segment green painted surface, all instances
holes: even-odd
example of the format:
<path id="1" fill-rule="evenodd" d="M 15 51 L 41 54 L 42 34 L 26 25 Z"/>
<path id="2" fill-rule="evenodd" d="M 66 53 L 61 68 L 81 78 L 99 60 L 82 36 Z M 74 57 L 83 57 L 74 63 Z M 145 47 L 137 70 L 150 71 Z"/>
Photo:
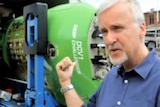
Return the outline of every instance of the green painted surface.
<path id="1" fill-rule="evenodd" d="M 56 97 L 60 103 L 62 99 L 63 100 L 61 96 L 64 96 L 59 92 L 60 88 L 60 87 L 58 83 L 58 78 L 56 77 L 56 73 L 55 66 L 57 62 L 66 56 L 69 56 L 73 61 L 77 61 L 78 62 L 75 68 L 74 73 L 72 78 L 72 82 L 74 85 L 79 94 L 86 103 L 87 101 L 90 96 L 95 90 L 98 86 L 100 82 L 101 81 L 93 81 L 92 78 L 90 65 L 90 61 L 88 49 L 88 34 L 90 25 L 96 11 L 97 10 L 93 7 L 87 4 L 81 3 L 76 3 L 78 4 L 74 4 L 59 6 L 49 10 L 48 13 L 48 39 L 50 43 L 54 44 L 54 45 L 56 49 L 56 54 L 55 58 L 51 59 L 52 58 L 46 58 L 47 63 L 52 67 L 52 71 L 46 70 L 46 75 L 48 76 L 48 80 L 52 88 L 52 92 L 55 93 Z M 51 76 L 55 75 L 55 77 L 54 78 Z"/>

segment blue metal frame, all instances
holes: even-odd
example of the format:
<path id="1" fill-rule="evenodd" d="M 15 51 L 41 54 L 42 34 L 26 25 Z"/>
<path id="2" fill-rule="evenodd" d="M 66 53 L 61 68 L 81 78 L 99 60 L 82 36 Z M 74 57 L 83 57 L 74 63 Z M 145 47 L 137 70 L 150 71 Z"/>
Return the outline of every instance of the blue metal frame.
<path id="1" fill-rule="evenodd" d="M 28 107 L 58 107 L 58 103 L 54 100 L 53 96 L 44 89 L 45 84 L 44 83 L 44 55 L 42 55 L 34 54 L 36 55 L 28 54 L 28 67 L 27 65 L 28 73 L 28 80 L 27 89 L 25 93 L 25 105 Z M 38 37 L 38 18 L 36 17 L 33 18 L 33 16 L 29 15 L 27 21 L 27 42 L 29 47 L 32 47 L 35 41 L 37 41 Z"/>

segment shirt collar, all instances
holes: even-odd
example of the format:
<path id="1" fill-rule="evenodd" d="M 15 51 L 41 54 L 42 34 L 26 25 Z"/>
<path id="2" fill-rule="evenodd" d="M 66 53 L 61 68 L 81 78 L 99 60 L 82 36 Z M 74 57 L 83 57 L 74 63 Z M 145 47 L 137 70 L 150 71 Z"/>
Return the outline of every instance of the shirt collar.
<path id="1" fill-rule="evenodd" d="M 156 62 L 155 58 L 156 60 L 158 56 L 156 50 L 154 49 L 152 49 L 149 54 L 150 55 L 146 55 L 148 56 L 141 62 L 143 63 L 141 63 L 135 67 L 134 67 L 132 71 L 134 70 L 134 71 L 144 79 L 146 79 L 146 78 L 151 70 L 151 69 Z M 118 71 L 117 70 L 118 75 L 122 76 L 123 72 L 124 72 L 124 70 L 123 66 L 119 66 Z"/>

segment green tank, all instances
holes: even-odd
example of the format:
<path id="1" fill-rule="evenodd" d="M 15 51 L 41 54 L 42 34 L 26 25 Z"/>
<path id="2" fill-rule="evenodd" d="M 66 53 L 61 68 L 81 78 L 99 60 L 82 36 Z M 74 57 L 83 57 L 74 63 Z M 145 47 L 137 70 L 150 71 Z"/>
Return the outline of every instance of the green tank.
<path id="1" fill-rule="evenodd" d="M 56 71 L 55 67 L 58 61 L 62 59 L 67 56 L 71 58 L 72 60 L 77 62 L 73 73 L 72 82 L 75 88 L 80 96 L 86 104 L 91 95 L 96 89 L 100 85 L 101 81 L 108 71 L 110 65 L 108 62 L 108 56 L 105 50 L 105 46 L 104 46 L 101 34 L 98 33 L 97 26 L 96 14 L 97 8 L 94 7 L 86 3 L 70 3 L 68 4 L 58 5 L 58 6 L 48 9 L 48 33 L 47 38 L 48 36 L 47 54 L 45 57 L 45 61 L 44 65 L 45 69 L 45 86 L 48 91 L 52 93 L 53 96 L 60 105 L 66 105 L 66 103 L 63 95 L 60 91 L 60 86 L 58 77 Z M 3 52 L 5 53 L 3 56 L 5 61 L 9 66 L 14 68 L 14 71 L 16 75 L 15 79 L 16 78 L 22 80 L 27 81 L 27 58 L 23 50 L 25 33 L 24 24 L 24 20 L 22 16 L 21 17 L 15 18 L 10 24 L 7 30 L 6 34 L 6 38 L 4 38 Z"/>

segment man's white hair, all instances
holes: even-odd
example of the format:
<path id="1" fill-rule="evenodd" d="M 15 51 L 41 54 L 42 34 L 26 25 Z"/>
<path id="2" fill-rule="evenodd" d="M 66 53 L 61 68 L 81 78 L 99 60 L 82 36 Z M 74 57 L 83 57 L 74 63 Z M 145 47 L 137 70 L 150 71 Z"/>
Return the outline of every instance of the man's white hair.
<path id="1" fill-rule="evenodd" d="M 141 26 L 140 25 L 145 22 L 144 13 L 143 13 L 139 4 L 137 1 L 138 0 L 108 0 L 106 1 L 100 5 L 100 6 L 97 12 L 97 15 L 101 14 L 102 12 L 116 4 L 120 2 L 125 2 L 129 4 L 131 6 L 129 6 L 132 12 L 133 18 L 137 24 L 137 25 Z"/>

